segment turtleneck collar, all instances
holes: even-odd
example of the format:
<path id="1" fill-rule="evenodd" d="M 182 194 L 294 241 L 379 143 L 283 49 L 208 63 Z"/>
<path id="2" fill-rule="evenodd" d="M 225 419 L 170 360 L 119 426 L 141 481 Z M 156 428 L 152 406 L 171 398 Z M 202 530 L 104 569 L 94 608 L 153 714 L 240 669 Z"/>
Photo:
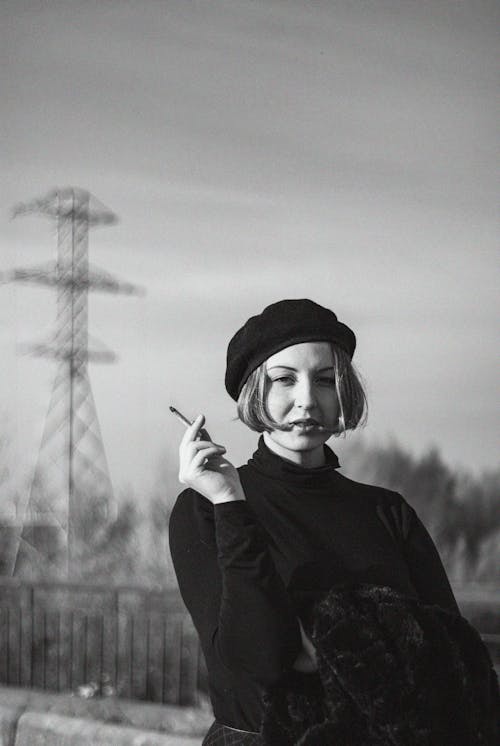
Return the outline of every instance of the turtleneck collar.
<path id="1" fill-rule="evenodd" d="M 328 446 L 324 445 L 325 457 L 325 464 L 320 467 L 307 468 L 284 459 L 269 449 L 261 435 L 258 444 L 258 448 L 248 462 L 249 466 L 273 479 L 286 481 L 309 486 L 322 486 L 331 479 L 332 473 L 340 466 L 337 456 Z"/>

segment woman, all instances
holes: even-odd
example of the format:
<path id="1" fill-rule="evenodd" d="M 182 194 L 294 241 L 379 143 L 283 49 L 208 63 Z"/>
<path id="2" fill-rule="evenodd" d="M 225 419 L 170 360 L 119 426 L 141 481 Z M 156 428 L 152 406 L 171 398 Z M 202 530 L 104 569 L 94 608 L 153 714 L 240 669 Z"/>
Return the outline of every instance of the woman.
<path id="1" fill-rule="evenodd" d="M 332 654 L 345 660 L 344 652 L 329 650 L 346 632 L 326 642 L 330 630 L 347 619 L 346 602 L 354 628 L 364 613 L 365 629 L 382 629 L 379 609 L 397 609 L 398 619 L 413 612 L 407 606 L 417 602 L 442 609 L 446 619 L 462 618 L 434 544 L 412 508 L 396 492 L 357 483 L 338 473 L 339 462 L 325 441 L 359 425 L 365 416 L 366 396 L 351 362 L 356 343 L 355 334 L 329 310 L 309 300 L 281 300 L 248 320 L 229 342 L 225 386 L 237 404 L 240 420 L 262 434 L 257 449 L 247 464 L 237 469 L 224 457 L 226 449 L 208 439 L 200 414 L 181 441 L 179 478 L 188 488 L 179 495 L 170 519 L 170 547 L 180 590 L 198 632 L 208 668 L 210 695 L 216 720 L 205 737 L 204 746 L 222 744 L 363 743 L 407 743 L 406 739 L 384 741 L 375 722 L 369 742 L 364 731 L 355 736 L 353 730 L 364 717 L 338 698 L 344 696 L 349 676 L 338 684 L 339 667 L 329 665 Z M 384 667 L 370 674 L 370 688 Z M 367 664 L 354 659 L 350 671 Z M 364 682 L 352 682 L 357 694 Z M 435 742 L 409 739 L 410 744 Z"/>

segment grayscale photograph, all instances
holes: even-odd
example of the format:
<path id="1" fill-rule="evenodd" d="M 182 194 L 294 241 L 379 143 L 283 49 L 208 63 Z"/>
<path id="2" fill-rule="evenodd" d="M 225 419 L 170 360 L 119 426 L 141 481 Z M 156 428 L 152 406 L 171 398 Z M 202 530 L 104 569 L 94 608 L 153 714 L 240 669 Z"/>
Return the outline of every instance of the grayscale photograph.
<path id="1" fill-rule="evenodd" d="M 486 0 L 1 0 L 0 17 L 2 123 L 0 227 L 0 746 L 497 746 L 500 740 L 500 554 L 498 178 L 498 66 L 500 5 Z"/>

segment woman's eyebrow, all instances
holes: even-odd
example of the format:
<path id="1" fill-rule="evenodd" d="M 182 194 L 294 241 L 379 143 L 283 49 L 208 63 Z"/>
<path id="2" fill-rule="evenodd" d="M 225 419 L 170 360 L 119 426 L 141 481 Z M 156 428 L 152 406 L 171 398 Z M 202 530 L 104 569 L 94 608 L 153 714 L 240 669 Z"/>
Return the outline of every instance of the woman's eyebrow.
<path id="1" fill-rule="evenodd" d="M 297 371 L 298 370 L 291 366 L 283 365 L 274 365 L 276 366 L 271 366 L 267 369 L 268 371 L 277 368 L 291 370 L 297 372 Z M 317 372 L 324 372 L 330 370 L 335 370 L 334 366 L 328 366 L 321 368 L 317 369 Z"/>

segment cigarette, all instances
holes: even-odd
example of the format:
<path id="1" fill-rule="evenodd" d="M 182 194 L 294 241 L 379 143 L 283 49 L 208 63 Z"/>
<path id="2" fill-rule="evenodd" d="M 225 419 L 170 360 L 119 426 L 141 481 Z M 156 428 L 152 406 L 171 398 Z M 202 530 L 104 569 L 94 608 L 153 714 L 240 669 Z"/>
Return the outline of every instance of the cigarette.
<path id="1" fill-rule="evenodd" d="M 195 421 L 192 422 L 187 418 L 173 406 L 169 406 L 170 411 L 187 427 L 191 427 Z M 205 440 L 210 441 L 211 437 L 205 428 L 201 428 L 197 436 L 196 440 Z"/>
<path id="2" fill-rule="evenodd" d="M 183 415 L 174 407 L 173 406 L 169 406 L 170 411 L 185 425 L 189 428 L 193 423 L 189 420 Z"/>

